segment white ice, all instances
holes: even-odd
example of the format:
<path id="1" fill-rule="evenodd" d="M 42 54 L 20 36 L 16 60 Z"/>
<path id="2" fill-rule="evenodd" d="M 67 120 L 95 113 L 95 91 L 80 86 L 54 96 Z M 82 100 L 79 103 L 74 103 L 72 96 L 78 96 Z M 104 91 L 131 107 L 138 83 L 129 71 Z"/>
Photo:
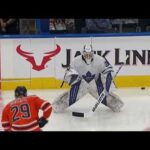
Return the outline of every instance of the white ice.
<path id="1" fill-rule="evenodd" d="M 72 111 L 87 112 L 92 108 L 96 101 L 92 96 L 88 94 L 83 98 L 65 111 L 64 113 L 58 114 L 52 113 L 49 119 L 49 123 L 43 128 L 43 131 L 144 131 L 145 128 L 150 127 L 150 88 L 146 88 L 145 90 L 141 90 L 140 88 L 129 88 L 127 89 L 118 89 L 113 92 L 117 93 L 120 96 L 122 100 L 125 104 L 121 112 L 117 113 L 113 112 L 107 107 L 101 104 L 99 106 L 92 117 L 88 118 L 81 118 L 72 116 L 71 113 Z M 54 98 L 59 94 L 65 91 L 66 90 L 28 90 L 28 95 L 32 94 L 37 95 L 44 99 L 50 101 L 48 102 L 53 102 Z M 2 100 L 3 106 L 4 106 L 13 99 L 14 95 L 14 91 L 3 91 L 2 94 L 3 102 Z M 41 111 L 39 114 L 42 115 Z"/>

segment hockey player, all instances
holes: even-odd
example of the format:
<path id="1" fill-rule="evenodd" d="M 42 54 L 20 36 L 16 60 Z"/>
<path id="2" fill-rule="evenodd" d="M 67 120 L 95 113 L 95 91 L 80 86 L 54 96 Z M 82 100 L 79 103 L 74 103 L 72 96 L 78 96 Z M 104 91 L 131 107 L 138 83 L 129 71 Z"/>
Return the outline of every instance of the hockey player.
<path id="1" fill-rule="evenodd" d="M 15 100 L 12 101 L 6 105 L 2 113 L 2 118 L 1 123 L 2 121 L 2 126 L 4 129 L 4 131 L 42 131 L 41 128 L 45 126 L 45 124 L 49 121 L 46 119 L 48 119 L 52 111 L 52 108 L 50 103 L 36 96 L 27 96 L 27 89 L 23 86 L 18 86 L 15 90 Z M 39 118 L 38 114 L 40 109 L 43 111 L 43 116 Z"/>
<path id="2" fill-rule="evenodd" d="M 62 112 L 67 108 L 83 97 L 85 94 L 90 93 L 94 98 L 98 99 L 99 96 L 104 89 L 106 96 L 102 102 L 105 106 L 109 107 L 112 111 L 117 112 L 119 112 L 123 106 L 123 103 L 117 95 L 113 93 L 110 89 L 114 74 L 112 67 L 106 59 L 98 55 L 95 55 L 91 45 L 87 46 L 85 45 L 83 49 L 82 55 L 76 57 L 72 63 L 71 64 L 69 69 L 67 69 L 64 79 L 65 82 L 70 83 L 68 84 L 72 86 L 71 87 L 69 91 L 67 91 L 56 98 L 52 104 L 54 112 Z"/>

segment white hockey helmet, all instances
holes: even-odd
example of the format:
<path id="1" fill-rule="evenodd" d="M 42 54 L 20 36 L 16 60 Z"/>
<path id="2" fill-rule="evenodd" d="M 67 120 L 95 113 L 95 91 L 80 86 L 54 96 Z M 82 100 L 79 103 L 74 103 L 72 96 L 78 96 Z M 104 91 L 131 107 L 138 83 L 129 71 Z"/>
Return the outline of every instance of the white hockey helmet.
<path id="1" fill-rule="evenodd" d="M 90 46 L 84 45 L 83 50 L 82 56 L 83 56 L 85 60 L 88 65 L 91 64 L 91 63 L 93 59 L 94 52 L 91 44 Z"/>

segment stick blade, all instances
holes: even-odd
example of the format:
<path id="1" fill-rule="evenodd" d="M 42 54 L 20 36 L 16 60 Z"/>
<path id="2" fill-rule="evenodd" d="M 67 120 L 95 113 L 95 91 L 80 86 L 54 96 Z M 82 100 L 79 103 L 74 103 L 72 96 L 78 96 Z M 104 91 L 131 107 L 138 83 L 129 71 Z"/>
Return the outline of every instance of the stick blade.
<path id="1" fill-rule="evenodd" d="M 84 113 L 76 112 L 72 112 L 72 116 L 80 117 L 84 117 Z"/>
<path id="2" fill-rule="evenodd" d="M 88 118 L 92 116 L 93 115 L 93 111 L 91 111 L 87 113 L 76 112 L 72 112 L 72 116 L 79 117 Z"/>

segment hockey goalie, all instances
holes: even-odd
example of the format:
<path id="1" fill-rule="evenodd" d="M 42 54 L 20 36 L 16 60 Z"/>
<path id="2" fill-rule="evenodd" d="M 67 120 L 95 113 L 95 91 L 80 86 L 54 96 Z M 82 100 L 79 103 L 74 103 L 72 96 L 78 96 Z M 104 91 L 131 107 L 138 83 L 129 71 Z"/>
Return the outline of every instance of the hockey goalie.
<path id="1" fill-rule="evenodd" d="M 120 111 L 124 104 L 121 100 L 119 96 L 115 94 L 111 91 L 111 84 L 113 80 L 114 72 L 112 67 L 108 61 L 105 58 L 95 54 L 94 53 L 92 46 L 86 46 L 86 44 L 83 48 L 82 55 L 76 57 L 72 63 L 71 63 L 69 68 L 67 69 L 65 74 L 64 81 L 71 85 L 71 88 L 67 91 L 57 97 L 56 98 L 52 104 L 54 112 L 57 113 L 62 112 L 67 108 L 76 102 L 88 93 L 92 95 L 96 100 L 104 89 L 105 92 L 105 96 L 106 95 L 102 103 L 103 104 L 108 107 L 114 112 L 120 112 Z"/>

